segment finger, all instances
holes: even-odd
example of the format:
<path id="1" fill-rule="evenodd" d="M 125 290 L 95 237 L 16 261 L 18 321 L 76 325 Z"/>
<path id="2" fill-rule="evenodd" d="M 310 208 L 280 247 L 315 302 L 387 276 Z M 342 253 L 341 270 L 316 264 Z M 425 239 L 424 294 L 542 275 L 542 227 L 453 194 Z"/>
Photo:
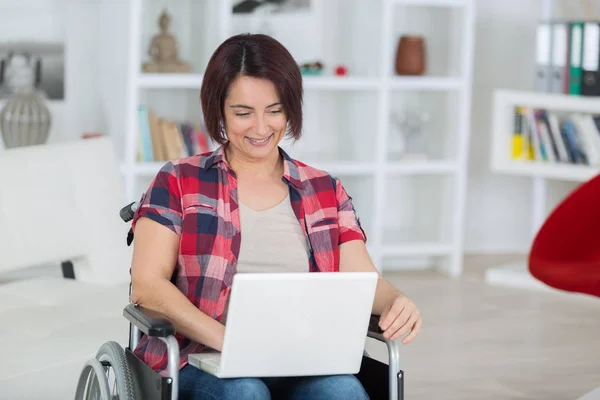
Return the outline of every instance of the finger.
<path id="1" fill-rule="evenodd" d="M 394 302 L 392 306 L 384 316 L 383 315 L 380 324 L 380 328 L 385 331 L 390 327 L 397 317 L 403 311 L 405 304 L 403 301 Z"/>
<path id="2" fill-rule="evenodd" d="M 405 324 L 392 335 L 390 340 L 392 340 L 393 341 L 406 334 L 413 329 L 418 319 L 418 315 L 412 314 Z"/>
<path id="3" fill-rule="evenodd" d="M 422 319 L 418 318 L 413 329 L 409 335 L 405 337 L 402 341 L 403 344 L 407 344 L 411 342 L 420 332 L 422 324 Z"/>
<path id="4" fill-rule="evenodd" d="M 384 332 L 384 337 L 387 339 L 391 338 L 397 331 L 405 325 L 411 316 L 411 310 L 405 307 L 402 312 L 398 315 L 391 325 Z"/>

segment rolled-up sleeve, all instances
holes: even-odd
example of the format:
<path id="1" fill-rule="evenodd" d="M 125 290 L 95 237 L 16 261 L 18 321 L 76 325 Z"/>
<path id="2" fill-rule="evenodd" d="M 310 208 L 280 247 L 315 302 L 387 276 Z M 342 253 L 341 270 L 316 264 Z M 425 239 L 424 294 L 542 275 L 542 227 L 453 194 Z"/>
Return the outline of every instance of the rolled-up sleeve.
<path id="1" fill-rule="evenodd" d="M 341 182 L 337 177 L 335 179 L 338 214 L 339 235 L 338 242 L 340 244 L 354 240 L 361 240 L 365 243 L 367 240 L 367 236 L 362 227 L 353 205 L 352 200 L 344 188 Z"/>
<path id="2" fill-rule="evenodd" d="M 139 218 L 144 217 L 148 218 L 168 228 L 177 234 L 181 236 L 182 218 L 181 191 L 176 166 L 171 162 L 169 162 L 162 167 L 153 180 L 146 192 L 142 195 L 139 206 L 134 215 L 132 222 L 132 227 L 135 231 L 135 225 Z"/>

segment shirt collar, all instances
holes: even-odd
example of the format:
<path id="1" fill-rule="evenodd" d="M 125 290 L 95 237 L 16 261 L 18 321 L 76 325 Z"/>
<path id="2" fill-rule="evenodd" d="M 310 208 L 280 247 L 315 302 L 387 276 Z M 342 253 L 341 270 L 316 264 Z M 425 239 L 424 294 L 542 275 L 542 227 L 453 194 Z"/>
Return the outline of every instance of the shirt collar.
<path id="1" fill-rule="evenodd" d="M 223 144 L 215 150 L 206 158 L 203 166 L 206 171 L 216 165 L 222 165 L 229 167 L 228 163 L 225 156 L 225 148 Z"/>
<path id="2" fill-rule="evenodd" d="M 299 190 L 302 188 L 302 180 L 300 176 L 299 169 L 297 161 L 293 159 L 279 146 L 279 151 L 283 158 L 284 170 L 283 179 Z M 225 152 L 225 145 L 221 145 L 209 155 L 204 164 L 204 169 L 209 169 L 215 166 L 223 168 L 230 169 L 230 165 L 226 159 Z"/>

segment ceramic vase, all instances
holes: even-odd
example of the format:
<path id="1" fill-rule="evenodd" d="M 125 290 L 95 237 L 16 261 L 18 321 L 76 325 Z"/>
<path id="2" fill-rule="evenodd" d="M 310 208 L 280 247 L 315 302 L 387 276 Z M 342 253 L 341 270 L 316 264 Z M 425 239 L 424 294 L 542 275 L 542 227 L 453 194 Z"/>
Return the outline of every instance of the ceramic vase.
<path id="1" fill-rule="evenodd" d="M 44 144 L 47 140 L 49 136 L 51 124 L 51 115 L 43 99 L 32 86 L 21 89 L 12 97 L 7 102 L 0 112 L 0 131 L 6 148 Z"/>
<path id="2" fill-rule="evenodd" d="M 425 38 L 421 36 L 407 35 L 403 35 L 399 40 L 396 53 L 396 57 L 395 70 L 398 75 L 423 75 L 426 70 L 426 47 Z"/>

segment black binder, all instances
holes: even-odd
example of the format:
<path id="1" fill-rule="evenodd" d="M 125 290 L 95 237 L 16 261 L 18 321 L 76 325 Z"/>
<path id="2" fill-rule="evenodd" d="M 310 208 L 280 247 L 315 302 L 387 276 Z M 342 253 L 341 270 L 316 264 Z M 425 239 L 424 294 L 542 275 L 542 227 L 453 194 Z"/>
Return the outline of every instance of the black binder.
<path id="1" fill-rule="evenodd" d="M 583 47 L 582 80 L 581 91 L 581 95 L 586 96 L 600 96 L 600 23 L 594 21 L 584 22 Z"/>

